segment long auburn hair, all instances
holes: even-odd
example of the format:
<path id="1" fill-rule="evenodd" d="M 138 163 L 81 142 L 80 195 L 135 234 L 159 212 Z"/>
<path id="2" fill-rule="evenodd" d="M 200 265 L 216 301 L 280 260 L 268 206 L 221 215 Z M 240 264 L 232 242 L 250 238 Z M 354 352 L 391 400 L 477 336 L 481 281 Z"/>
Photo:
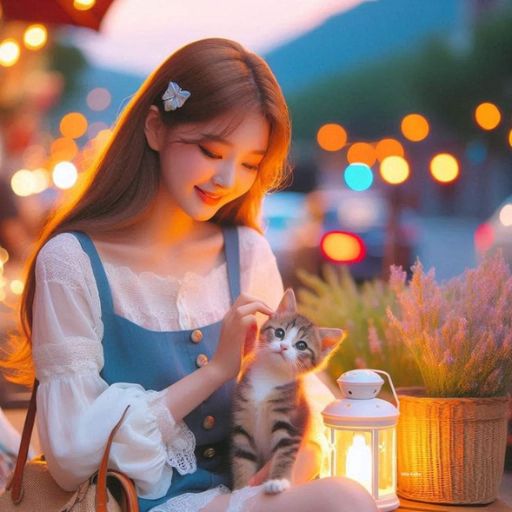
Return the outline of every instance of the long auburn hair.
<path id="1" fill-rule="evenodd" d="M 35 373 L 32 358 L 32 312 L 35 289 L 35 266 L 37 255 L 44 244 L 57 234 L 69 231 L 83 231 L 93 235 L 125 228 L 135 224 L 150 206 L 159 188 L 160 176 L 158 153 L 152 150 L 147 143 L 144 130 L 145 119 L 151 105 L 156 105 L 165 124 L 174 127 L 184 123 L 205 122 L 229 113 L 233 122 L 226 126 L 223 135 L 232 130 L 248 111 L 257 111 L 265 117 L 270 127 L 269 146 L 260 164 L 256 180 L 248 192 L 220 209 L 212 219 L 214 223 L 251 226 L 261 232 L 260 213 L 263 197 L 269 191 L 278 189 L 286 182 L 290 174 L 288 159 L 291 131 L 288 109 L 280 87 L 267 63 L 259 56 L 250 52 L 236 42 L 221 38 L 209 38 L 190 43 L 176 51 L 149 76 L 128 104 L 119 118 L 109 142 L 97 161 L 82 189 L 74 199 L 54 210 L 43 229 L 25 268 L 25 284 L 19 311 L 19 332 L 11 336 L 6 358 L 0 362 L 8 380 L 29 386 L 33 383 Z M 181 108 L 166 113 L 161 98 L 171 80 L 177 82 L 181 88 L 191 92 L 191 96 Z"/>

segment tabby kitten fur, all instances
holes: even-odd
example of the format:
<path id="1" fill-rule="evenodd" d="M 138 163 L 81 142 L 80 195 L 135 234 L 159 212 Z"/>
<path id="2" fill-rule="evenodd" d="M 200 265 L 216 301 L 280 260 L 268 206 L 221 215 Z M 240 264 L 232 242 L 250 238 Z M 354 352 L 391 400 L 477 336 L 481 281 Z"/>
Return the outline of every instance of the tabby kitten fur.
<path id="1" fill-rule="evenodd" d="M 327 355 L 342 342 L 343 330 L 334 328 L 318 328 L 304 316 L 298 314 L 293 290 L 289 288 L 285 292 L 276 312 L 262 325 L 254 351 L 244 359 L 238 383 L 234 393 L 232 416 L 231 457 L 234 490 L 248 485 L 249 479 L 271 459 L 269 478 L 264 484 L 264 491 L 272 495 L 281 492 L 289 487 L 295 459 L 303 438 L 307 437 L 310 424 L 310 412 L 304 392 L 302 378 L 305 374 L 323 367 L 327 361 Z"/>

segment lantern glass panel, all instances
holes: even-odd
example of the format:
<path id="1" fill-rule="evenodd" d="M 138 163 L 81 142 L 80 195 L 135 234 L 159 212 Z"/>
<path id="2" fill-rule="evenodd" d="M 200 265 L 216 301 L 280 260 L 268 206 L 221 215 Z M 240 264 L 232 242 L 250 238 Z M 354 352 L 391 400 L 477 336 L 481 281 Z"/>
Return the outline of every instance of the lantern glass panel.
<path id="1" fill-rule="evenodd" d="M 334 444 L 335 448 L 333 460 L 333 474 L 337 476 L 345 476 L 357 481 L 361 484 L 372 494 L 372 481 L 373 473 L 372 469 L 373 465 L 372 460 L 372 435 L 370 431 L 356 430 L 345 430 L 333 429 Z"/>
<path id="2" fill-rule="evenodd" d="M 395 454 L 396 432 L 394 428 L 386 428 L 378 431 L 378 497 L 380 498 L 395 493 L 396 487 L 396 463 Z"/>

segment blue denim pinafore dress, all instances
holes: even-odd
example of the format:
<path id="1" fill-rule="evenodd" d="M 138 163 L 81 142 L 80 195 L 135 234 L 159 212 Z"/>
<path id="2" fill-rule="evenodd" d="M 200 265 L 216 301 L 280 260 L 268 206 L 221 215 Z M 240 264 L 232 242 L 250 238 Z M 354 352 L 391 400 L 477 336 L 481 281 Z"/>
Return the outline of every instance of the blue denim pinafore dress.
<path id="1" fill-rule="evenodd" d="M 222 321 L 192 330 L 163 332 L 146 329 L 114 313 L 112 297 L 105 271 L 92 240 L 84 232 L 73 232 L 90 259 L 99 294 L 104 328 L 103 346 L 105 363 L 101 373 L 102 378 L 109 384 L 124 382 L 141 384 L 146 390 L 160 391 L 206 364 L 215 352 L 218 342 Z M 164 497 L 155 500 L 139 499 L 140 512 L 145 512 L 175 496 L 188 492 L 201 492 L 221 484 L 231 487 L 228 452 L 229 416 L 235 382 L 234 378 L 215 391 L 183 420 L 196 437 L 197 470 L 192 474 L 180 475 L 177 470 L 173 471 L 172 484 Z M 227 264 L 231 301 L 235 300 L 240 293 L 240 272 L 238 232 L 236 227 L 223 227 L 225 257 Z"/>

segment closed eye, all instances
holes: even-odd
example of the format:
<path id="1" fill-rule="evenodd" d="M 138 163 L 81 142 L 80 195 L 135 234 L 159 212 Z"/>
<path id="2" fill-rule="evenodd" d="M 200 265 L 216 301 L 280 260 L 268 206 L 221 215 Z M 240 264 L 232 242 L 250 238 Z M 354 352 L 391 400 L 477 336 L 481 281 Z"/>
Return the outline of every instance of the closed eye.
<path id="1" fill-rule="evenodd" d="M 203 146 L 202 145 L 198 145 L 199 148 L 203 154 L 209 158 L 216 159 L 222 159 L 222 156 L 214 153 L 210 151 Z M 257 171 L 259 169 L 259 165 L 253 165 L 245 163 L 241 164 L 248 169 L 253 171 Z"/>

